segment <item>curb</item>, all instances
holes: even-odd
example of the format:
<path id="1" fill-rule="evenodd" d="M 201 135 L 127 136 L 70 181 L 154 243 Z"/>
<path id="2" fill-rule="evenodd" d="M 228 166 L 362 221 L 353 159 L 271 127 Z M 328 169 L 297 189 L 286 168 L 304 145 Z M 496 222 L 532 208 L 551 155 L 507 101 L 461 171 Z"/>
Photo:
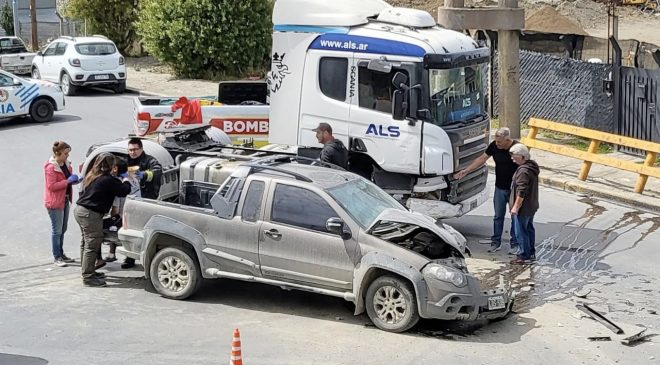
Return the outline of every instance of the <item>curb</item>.
<path id="1" fill-rule="evenodd" d="M 576 178 L 568 177 L 557 177 L 539 176 L 539 184 L 548 187 L 573 193 L 596 197 L 606 200 L 608 200 L 634 208 L 647 210 L 653 213 L 660 213 L 660 199 L 637 194 L 631 191 L 629 192 L 625 191 L 621 193 L 614 191 L 610 188 L 606 187 L 593 186 L 591 183 L 581 181 Z M 489 171 L 494 173 L 494 166 L 488 166 Z M 626 195 L 636 194 L 639 198 Z"/>
<path id="2" fill-rule="evenodd" d="M 147 96 L 162 97 L 166 97 L 166 95 L 158 93 L 147 91 L 141 90 L 133 87 L 127 86 L 126 91 L 128 93 L 134 94 L 138 94 L 138 96 Z"/>

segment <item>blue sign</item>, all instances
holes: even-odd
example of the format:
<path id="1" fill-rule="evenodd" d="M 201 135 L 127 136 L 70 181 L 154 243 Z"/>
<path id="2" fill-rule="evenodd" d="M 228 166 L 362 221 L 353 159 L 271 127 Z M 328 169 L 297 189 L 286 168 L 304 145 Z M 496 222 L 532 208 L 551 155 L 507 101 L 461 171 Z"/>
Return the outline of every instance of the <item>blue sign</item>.
<path id="1" fill-rule="evenodd" d="M 355 52 L 362 53 L 385 54 L 418 57 L 423 57 L 426 53 L 422 47 L 404 42 L 368 37 L 334 33 L 330 33 L 321 35 L 313 41 L 309 48 L 314 49 Z"/>
<path id="2" fill-rule="evenodd" d="M 11 103 L 9 104 L 0 104 L 0 114 L 4 114 L 15 113 L 15 110 L 12 104 Z"/>

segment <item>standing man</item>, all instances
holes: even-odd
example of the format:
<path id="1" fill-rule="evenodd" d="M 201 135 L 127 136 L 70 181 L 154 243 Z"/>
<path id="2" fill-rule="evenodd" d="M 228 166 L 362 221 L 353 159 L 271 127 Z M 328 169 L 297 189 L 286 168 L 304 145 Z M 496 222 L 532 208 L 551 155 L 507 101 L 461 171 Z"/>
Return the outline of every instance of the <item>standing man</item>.
<path id="1" fill-rule="evenodd" d="M 535 251 L 535 229 L 533 223 L 534 214 L 539 210 L 538 187 L 538 177 L 540 170 L 538 165 L 531 157 L 528 148 L 524 145 L 519 143 L 510 149 L 512 161 L 519 166 L 513 176 L 512 185 L 512 189 L 509 203 L 511 216 L 516 228 L 516 237 L 521 249 L 517 257 L 512 263 L 517 264 L 527 264 L 532 263 L 536 260 Z"/>
<path id="2" fill-rule="evenodd" d="M 148 154 L 144 153 L 143 148 L 142 140 L 138 138 L 131 138 L 128 143 L 128 153 L 129 157 L 127 163 L 129 168 L 135 166 L 140 167 L 135 176 L 139 179 L 140 185 L 141 197 L 152 199 L 158 199 L 162 174 L 162 167 L 156 159 Z M 132 268 L 135 264 L 135 259 L 127 257 L 120 267 L 123 269 Z"/>
<path id="3" fill-rule="evenodd" d="M 469 166 L 453 175 L 457 179 L 461 179 L 469 173 L 485 164 L 488 159 L 492 156 L 495 163 L 495 175 L 496 179 L 495 183 L 494 202 L 493 234 L 488 242 L 480 241 L 480 243 L 490 243 L 491 247 L 488 251 L 492 253 L 501 249 L 501 239 L 506 211 L 506 206 L 509 201 L 512 178 L 518 166 L 512 161 L 509 151 L 511 147 L 520 142 L 511 139 L 509 128 L 503 127 L 496 131 L 494 141 L 490 143 L 484 154 L 475 159 Z M 515 226 L 512 218 L 510 230 L 510 249 L 508 253 L 511 255 L 517 254 L 518 250 L 518 246 L 515 233 Z"/>
<path id="4" fill-rule="evenodd" d="M 346 148 L 340 140 L 334 138 L 332 132 L 332 127 L 327 123 L 319 123 L 319 125 L 313 130 L 316 134 L 317 141 L 324 145 L 320 154 L 320 160 L 326 162 L 332 163 L 345 169 L 348 169 L 348 152 Z"/>

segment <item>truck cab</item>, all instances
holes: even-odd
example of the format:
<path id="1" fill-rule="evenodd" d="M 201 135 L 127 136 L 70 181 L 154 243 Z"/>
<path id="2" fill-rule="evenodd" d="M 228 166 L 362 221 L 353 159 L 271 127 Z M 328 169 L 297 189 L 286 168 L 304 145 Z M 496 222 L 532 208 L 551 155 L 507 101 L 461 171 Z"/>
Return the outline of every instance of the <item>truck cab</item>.
<path id="1" fill-rule="evenodd" d="M 413 9 L 395 8 L 380 0 L 365 0 L 357 3 L 345 0 L 329 2 L 317 1 L 278 0 L 273 11 L 274 26 L 271 69 L 268 80 L 270 96 L 270 123 L 269 142 L 297 146 L 300 155 L 317 156 L 320 148 L 313 130 L 321 121 L 332 125 L 334 137 L 342 140 L 349 150 L 350 170 L 370 179 L 387 192 L 399 197 L 409 208 L 437 217 L 459 216 L 477 207 L 488 197 L 486 167 L 477 170 L 459 181 L 451 176 L 484 152 L 489 142 L 489 118 L 485 108 L 485 84 L 490 51 L 466 35 L 439 27 L 429 13 Z"/>

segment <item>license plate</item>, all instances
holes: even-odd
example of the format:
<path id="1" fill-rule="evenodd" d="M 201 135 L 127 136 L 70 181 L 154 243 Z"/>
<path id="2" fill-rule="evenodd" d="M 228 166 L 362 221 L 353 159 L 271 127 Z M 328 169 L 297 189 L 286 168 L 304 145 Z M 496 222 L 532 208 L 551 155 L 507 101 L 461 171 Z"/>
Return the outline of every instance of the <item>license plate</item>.
<path id="1" fill-rule="evenodd" d="M 491 310 L 503 309 L 506 305 L 503 296 L 494 296 L 489 298 L 488 299 L 488 309 Z"/>
<path id="2" fill-rule="evenodd" d="M 95 78 L 97 80 L 105 80 L 109 79 L 109 75 L 96 75 Z"/>

